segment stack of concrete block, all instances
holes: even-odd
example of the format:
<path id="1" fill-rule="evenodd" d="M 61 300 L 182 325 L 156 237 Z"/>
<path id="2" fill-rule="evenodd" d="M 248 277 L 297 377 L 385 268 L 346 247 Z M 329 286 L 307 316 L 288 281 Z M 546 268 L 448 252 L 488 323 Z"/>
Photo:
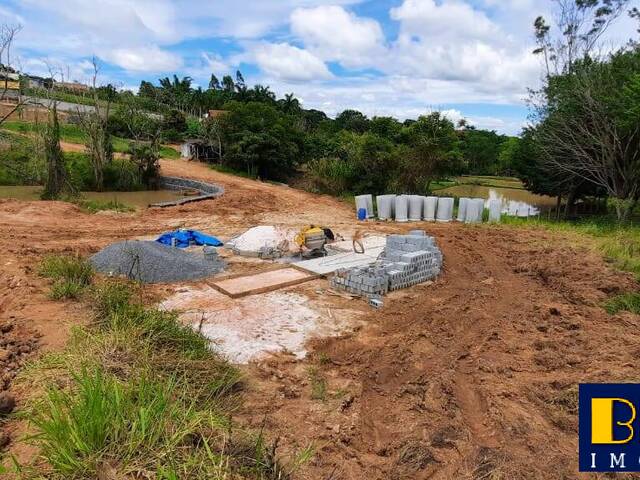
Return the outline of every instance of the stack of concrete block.
<path id="1" fill-rule="evenodd" d="M 440 274 L 443 262 L 442 253 L 436 245 L 433 237 L 426 236 L 425 231 L 413 231 L 408 235 L 391 235 L 387 237 L 385 249 L 380 259 L 371 266 L 339 270 L 330 282 L 334 288 L 342 289 L 354 294 L 362 295 L 370 298 L 376 295 L 384 295 L 389 291 L 393 291 L 405 288 L 434 279 Z"/>
<path id="2" fill-rule="evenodd" d="M 389 289 L 389 282 L 386 271 L 381 265 L 376 264 L 364 267 L 357 267 L 349 269 L 341 269 L 337 271 L 331 280 L 332 287 L 345 290 L 350 293 L 370 297 L 376 295 L 383 295 L 387 293 Z"/>

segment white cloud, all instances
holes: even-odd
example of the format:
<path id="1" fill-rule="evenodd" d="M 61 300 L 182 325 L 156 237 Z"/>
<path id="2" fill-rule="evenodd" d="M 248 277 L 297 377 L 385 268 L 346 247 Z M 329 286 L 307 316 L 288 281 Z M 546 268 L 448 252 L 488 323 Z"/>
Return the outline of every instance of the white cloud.
<path id="1" fill-rule="evenodd" d="M 464 103 L 522 105 L 528 87 L 535 87 L 541 71 L 539 60 L 533 56 L 532 23 L 539 13 L 550 19 L 554 0 L 394 0 L 395 7 L 387 11 L 376 8 L 376 19 L 357 15 L 350 7 L 365 0 L 133 0 L 0 0 L 0 17 L 25 24 L 16 44 L 25 71 L 45 73 L 45 59 L 64 66 L 66 77 L 85 81 L 91 77 L 82 62 L 94 55 L 125 71 L 106 69 L 100 80 L 135 85 L 142 79 L 153 80 L 155 73 L 191 75 L 195 84 L 207 85 L 211 73 L 222 75 L 238 68 L 260 72 L 246 80 L 272 86 L 279 94 L 294 91 L 309 107 L 322 108 L 332 115 L 346 108 L 357 108 L 370 115 L 393 115 L 402 118 L 414 117 L 429 110 L 430 106 L 455 104 L 457 112 L 464 115 Z M 487 116 L 470 118 L 475 124 L 512 132 L 520 128 L 512 118 L 493 118 L 488 110 Z M 633 34 L 635 25 L 624 19 L 605 38 L 618 45 Z M 326 62 L 338 62 L 344 70 L 332 76 Z"/>
<path id="2" fill-rule="evenodd" d="M 125 48 L 119 48 L 111 50 L 100 56 L 104 59 L 126 70 L 137 72 L 157 72 L 174 71 L 182 68 L 182 59 L 178 56 L 154 46 L 147 47 Z"/>
<path id="3" fill-rule="evenodd" d="M 306 50 L 284 43 L 277 44 L 260 44 L 256 46 L 253 52 L 257 65 L 268 75 L 280 80 L 293 81 L 306 81 L 322 79 L 327 79 L 332 76 L 324 62 Z"/>
<path id="4" fill-rule="evenodd" d="M 457 0 L 447 0 L 437 3 L 433 0 L 405 0 L 399 7 L 390 9 L 391 18 L 401 23 L 401 36 L 410 36 L 414 35 L 427 38 L 431 41 L 442 43 L 453 39 L 457 42 L 464 42 L 464 39 L 482 39 L 486 41 L 497 40 L 496 36 L 499 32 L 499 28 L 480 10 L 475 10 L 467 3 Z"/>
<path id="5" fill-rule="evenodd" d="M 392 46 L 386 71 L 431 79 L 467 82 L 479 92 L 493 91 L 497 96 L 505 93 L 522 97 L 527 93 L 527 87 L 536 86 L 540 64 L 538 59 L 533 56 L 531 42 L 527 42 L 524 46 L 497 24 L 490 19 L 484 11 L 476 9 L 461 0 L 444 0 L 437 3 L 433 0 L 405 0 L 400 6 L 391 10 L 391 17 L 399 22 L 400 33 Z"/>
<path id="6" fill-rule="evenodd" d="M 346 67 L 354 67 L 369 66 L 379 59 L 376 54 L 384 53 L 383 47 L 384 37 L 382 30 L 378 22 L 372 19 L 359 17 L 338 6 L 321 6 L 316 8 L 306 9 L 296 9 L 291 15 L 291 30 L 305 45 L 309 49 L 325 60 L 331 60 L 338 61 Z"/>

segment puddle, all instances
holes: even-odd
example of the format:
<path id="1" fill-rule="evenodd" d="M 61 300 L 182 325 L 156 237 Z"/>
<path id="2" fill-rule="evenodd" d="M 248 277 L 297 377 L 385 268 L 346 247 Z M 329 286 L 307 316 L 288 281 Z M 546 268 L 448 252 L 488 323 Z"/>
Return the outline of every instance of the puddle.
<path id="1" fill-rule="evenodd" d="M 291 352 L 298 358 L 304 358 L 306 354 L 305 343 L 312 338 L 335 336 L 352 330 L 356 324 L 355 317 L 358 312 L 340 310 L 340 315 L 331 314 L 326 308 L 315 308 L 309 297 L 301 294 L 289 292 L 275 292 L 236 299 L 232 299 L 208 286 L 182 289 L 160 304 L 161 309 L 181 311 L 180 317 L 183 322 L 199 330 L 216 345 L 217 349 L 232 362 L 242 364 L 261 359 L 270 354 L 285 351 Z"/>
<path id="2" fill-rule="evenodd" d="M 550 210 L 556 206 L 556 199 L 551 197 L 541 195 L 537 195 L 522 189 L 488 187 L 476 185 L 460 185 L 436 191 L 436 195 L 441 196 L 454 195 L 452 196 L 475 198 L 484 198 L 487 208 L 489 200 L 500 200 L 502 203 L 502 213 L 513 216 L 520 216 L 525 217 L 537 215 L 544 211 Z"/>
<path id="3" fill-rule="evenodd" d="M 180 192 L 169 190 L 157 190 L 154 191 L 114 192 L 82 192 L 81 194 L 85 199 L 107 201 L 116 200 L 127 205 L 138 208 L 144 208 L 153 203 L 177 200 L 183 197 Z M 29 201 L 39 200 L 42 191 L 42 187 L 36 186 L 0 186 L 0 198 L 12 198 L 20 200 Z"/>

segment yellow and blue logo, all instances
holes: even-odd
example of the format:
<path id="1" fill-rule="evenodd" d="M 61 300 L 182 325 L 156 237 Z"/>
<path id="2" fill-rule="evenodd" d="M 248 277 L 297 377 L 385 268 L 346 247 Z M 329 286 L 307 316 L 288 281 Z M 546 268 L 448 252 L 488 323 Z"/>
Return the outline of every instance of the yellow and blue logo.
<path id="1" fill-rule="evenodd" d="M 580 384 L 579 389 L 579 466 L 581 472 L 640 472 L 640 420 L 638 416 L 640 408 L 640 384 Z"/>

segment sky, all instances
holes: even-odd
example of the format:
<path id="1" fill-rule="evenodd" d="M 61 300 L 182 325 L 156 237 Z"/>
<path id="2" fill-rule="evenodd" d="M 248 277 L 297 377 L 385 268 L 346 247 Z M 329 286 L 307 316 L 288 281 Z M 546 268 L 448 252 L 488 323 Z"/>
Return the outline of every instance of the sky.
<path id="1" fill-rule="evenodd" d="M 553 17 L 552 0 L 88 0 L 0 0 L 0 22 L 18 23 L 23 26 L 15 45 L 20 70 L 33 74 L 45 74 L 53 67 L 64 73 L 65 79 L 88 82 L 92 74 L 91 58 L 96 57 L 100 65 L 99 81 L 136 91 L 142 79 L 152 81 L 175 74 L 192 77 L 195 84 L 207 88 L 211 72 L 220 77 L 241 70 L 248 84 L 268 85 L 280 96 L 293 92 L 307 108 L 320 109 L 332 116 L 350 107 L 371 116 L 393 116 L 402 120 L 440 109 L 455 121 L 463 117 L 479 128 L 491 129 L 506 134 L 517 134 L 527 122 L 527 90 L 538 86 L 542 74 L 540 59 L 532 54 L 534 43 L 532 25 L 538 15 Z M 631 37 L 635 29 L 631 21 L 623 18 L 609 33 L 608 42 L 621 44 Z"/>

